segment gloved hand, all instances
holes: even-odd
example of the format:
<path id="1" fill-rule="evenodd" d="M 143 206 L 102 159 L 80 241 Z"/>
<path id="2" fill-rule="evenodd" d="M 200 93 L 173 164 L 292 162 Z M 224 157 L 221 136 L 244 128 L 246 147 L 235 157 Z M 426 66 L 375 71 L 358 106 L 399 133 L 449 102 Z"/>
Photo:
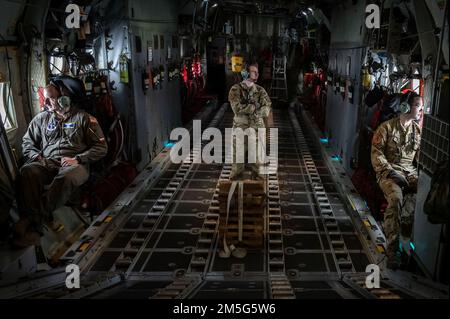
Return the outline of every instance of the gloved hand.
<path id="1" fill-rule="evenodd" d="M 408 180 L 400 173 L 398 171 L 394 170 L 392 170 L 387 176 L 387 178 L 393 179 L 395 183 L 402 188 L 405 187 L 409 186 Z"/>
<path id="2" fill-rule="evenodd" d="M 416 175 L 409 175 L 407 178 L 408 184 L 410 189 L 414 191 L 417 191 L 417 185 L 418 179 Z"/>

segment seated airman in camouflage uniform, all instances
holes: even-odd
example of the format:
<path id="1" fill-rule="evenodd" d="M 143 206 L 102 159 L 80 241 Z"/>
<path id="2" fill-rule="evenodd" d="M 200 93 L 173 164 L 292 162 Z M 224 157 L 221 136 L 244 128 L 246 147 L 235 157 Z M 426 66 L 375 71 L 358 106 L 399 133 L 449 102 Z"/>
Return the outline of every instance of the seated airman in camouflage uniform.
<path id="1" fill-rule="evenodd" d="M 416 192 L 417 186 L 417 171 L 413 164 L 417 156 L 420 143 L 421 131 L 418 122 L 421 118 L 423 109 L 421 97 L 413 92 L 402 95 L 403 102 L 401 107 L 402 113 L 397 117 L 385 122 L 380 125 L 373 136 L 371 154 L 371 161 L 377 176 L 378 183 L 383 192 L 388 204 L 387 208 L 384 215 L 384 224 L 383 226 L 387 241 L 387 266 L 390 268 L 396 268 L 401 265 L 396 255 L 399 244 L 400 222 L 400 216 L 402 208 L 404 195 L 404 191 L 408 189 Z"/>
<path id="2" fill-rule="evenodd" d="M 243 73 L 248 72 L 248 77 L 243 76 L 244 80 L 240 83 L 233 85 L 230 90 L 229 95 L 229 101 L 234 112 L 233 127 L 233 131 L 238 128 L 245 130 L 249 128 L 255 129 L 257 138 L 258 135 L 257 128 L 265 128 L 265 124 L 264 120 L 269 116 L 271 105 L 270 99 L 264 88 L 256 84 L 259 75 L 257 64 L 250 64 Z M 248 146 L 242 135 L 237 134 L 233 140 L 233 164 L 230 179 L 236 179 L 242 174 L 245 168 L 245 163 L 237 163 L 235 159 L 236 155 L 236 144 L 244 145 L 246 154 L 248 150 Z M 260 164 L 260 158 L 256 155 L 256 163 L 248 163 L 255 178 L 262 178 L 259 171 Z"/>

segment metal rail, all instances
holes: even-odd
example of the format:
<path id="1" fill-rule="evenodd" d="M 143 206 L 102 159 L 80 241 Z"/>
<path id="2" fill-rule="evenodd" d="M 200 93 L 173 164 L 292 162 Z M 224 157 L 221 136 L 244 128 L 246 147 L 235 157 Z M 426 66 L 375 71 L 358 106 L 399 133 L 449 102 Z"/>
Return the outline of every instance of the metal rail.
<path id="1" fill-rule="evenodd" d="M 346 245 L 338 225 L 331 205 L 325 190 L 313 159 L 299 123 L 293 110 L 291 108 L 289 112 L 292 124 L 295 131 L 297 140 L 302 156 L 303 163 L 306 168 L 309 181 L 321 216 L 324 223 L 327 238 L 331 244 L 331 251 L 334 259 L 338 267 L 338 271 L 342 273 L 349 272 L 355 272 L 355 269 L 351 259 Z"/>

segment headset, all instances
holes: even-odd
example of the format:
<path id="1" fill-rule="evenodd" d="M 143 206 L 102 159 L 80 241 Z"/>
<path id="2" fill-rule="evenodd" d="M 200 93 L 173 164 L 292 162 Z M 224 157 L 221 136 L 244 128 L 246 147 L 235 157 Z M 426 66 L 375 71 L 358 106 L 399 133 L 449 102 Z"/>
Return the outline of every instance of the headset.
<path id="1" fill-rule="evenodd" d="M 54 81 L 50 81 L 50 85 L 51 85 L 57 89 L 60 95 L 57 100 L 57 102 L 62 109 L 66 112 L 71 105 L 71 98 L 68 96 L 63 94 L 63 87 L 56 82 Z"/>
<path id="2" fill-rule="evenodd" d="M 247 64 L 245 64 L 245 66 L 241 71 L 241 75 L 243 79 L 243 80 L 247 80 L 249 77 L 249 65 Z"/>
<path id="3" fill-rule="evenodd" d="M 410 91 L 407 94 L 406 99 L 401 103 L 399 107 L 400 111 L 402 114 L 406 114 L 411 112 L 411 107 L 409 103 L 408 102 L 411 94 L 416 92 Z"/>

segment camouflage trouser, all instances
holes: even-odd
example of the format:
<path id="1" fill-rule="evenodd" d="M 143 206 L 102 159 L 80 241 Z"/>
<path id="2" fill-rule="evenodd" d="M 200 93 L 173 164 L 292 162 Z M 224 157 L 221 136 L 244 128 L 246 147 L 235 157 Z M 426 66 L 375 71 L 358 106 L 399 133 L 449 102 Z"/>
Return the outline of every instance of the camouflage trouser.
<path id="1" fill-rule="evenodd" d="M 248 143 L 248 139 L 245 138 L 245 136 L 237 134 L 239 135 L 233 136 L 233 160 L 231 173 L 231 177 L 235 177 L 244 172 L 246 166 L 255 174 L 259 175 L 259 169 L 262 164 L 256 153 L 256 163 L 248 163 L 249 155 L 253 157 L 253 154 L 248 154 L 249 150 Z M 244 163 L 237 163 L 237 145 L 244 145 Z M 257 146 L 259 142 L 257 132 L 258 128 L 254 128 L 256 132 L 256 140 Z M 247 128 L 239 127 L 244 130 Z M 233 127 L 234 129 L 238 127 Z M 257 149 L 254 150 L 257 152 Z"/>
<path id="2" fill-rule="evenodd" d="M 379 185 L 388 203 L 388 206 L 385 212 L 383 226 L 388 245 L 396 245 L 398 242 L 400 231 L 404 235 L 409 236 L 410 234 L 414 215 L 415 201 L 415 194 L 407 194 L 404 196 L 402 189 L 391 179 L 387 178 L 383 178 L 379 181 Z"/>

